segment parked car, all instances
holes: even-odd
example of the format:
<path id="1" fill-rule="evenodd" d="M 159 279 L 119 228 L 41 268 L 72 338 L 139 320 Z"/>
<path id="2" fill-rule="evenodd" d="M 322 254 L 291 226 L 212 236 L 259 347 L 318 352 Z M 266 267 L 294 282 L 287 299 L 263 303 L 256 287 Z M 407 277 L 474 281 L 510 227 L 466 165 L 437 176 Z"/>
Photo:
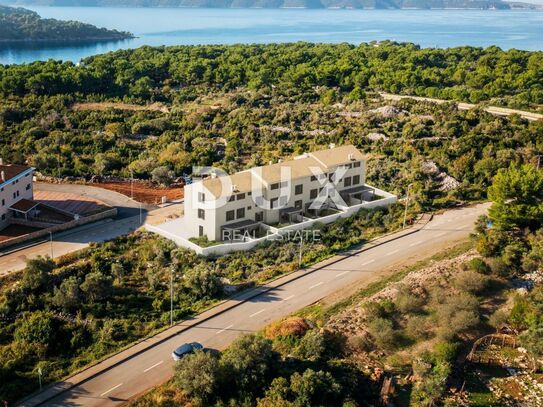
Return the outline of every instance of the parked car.
<path id="1" fill-rule="evenodd" d="M 172 353 L 172 358 L 176 361 L 180 360 L 186 356 L 190 354 L 195 352 L 197 350 L 202 350 L 204 346 L 197 342 L 193 342 L 191 343 L 186 343 L 182 345 L 175 349 Z"/>

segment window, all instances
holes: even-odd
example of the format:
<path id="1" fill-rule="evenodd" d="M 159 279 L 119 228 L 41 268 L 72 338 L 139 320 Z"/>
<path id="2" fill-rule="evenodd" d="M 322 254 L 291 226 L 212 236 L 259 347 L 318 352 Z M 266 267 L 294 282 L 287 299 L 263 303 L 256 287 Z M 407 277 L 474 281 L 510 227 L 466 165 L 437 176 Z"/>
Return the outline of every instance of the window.
<path id="1" fill-rule="evenodd" d="M 329 181 L 333 183 L 335 179 L 335 173 L 330 173 L 328 176 Z"/>
<path id="2" fill-rule="evenodd" d="M 252 195 L 252 192 L 248 192 L 247 195 L 250 196 Z"/>
<path id="3" fill-rule="evenodd" d="M 295 188 L 295 195 L 299 195 L 303 193 L 303 184 L 299 184 L 301 185 L 296 185 Z"/>
<path id="4" fill-rule="evenodd" d="M 205 193 L 199 192 L 198 193 L 198 202 L 205 202 Z"/>
<path id="5" fill-rule="evenodd" d="M 13 193 L 13 199 L 17 198 L 16 197 L 16 193 L 14 191 Z"/>
<path id="6" fill-rule="evenodd" d="M 310 199 L 314 199 L 317 198 L 318 194 L 318 189 L 312 189 L 310 192 Z"/>
<path id="7" fill-rule="evenodd" d="M 270 205 L 271 209 L 277 208 L 278 206 L 278 198 L 272 198 L 270 202 Z"/>
<path id="8" fill-rule="evenodd" d="M 263 212 L 259 212 L 255 213 L 255 221 L 259 222 L 263 221 Z"/>
<path id="9" fill-rule="evenodd" d="M 2 199 L 2 206 L 5 206 L 5 199 Z"/>
<path id="10" fill-rule="evenodd" d="M 350 177 L 345 177 L 344 180 L 344 186 L 347 187 L 351 186 L 352 184 L 351 185 L 352 178 Z"/>
<path id="11" fill-rule="evenodd" d="M 273 183 L 275 184 L 271 184 L 270 188 L 272 189 L 270 190 L 275 190 L 279 189 L 279 183 Z"/>
<path id="12" fill-rule="evenodd" d="M 31 186 L 31 184 L 27 184 L 26 186 L 26 190 L 30 190 Z"/>
<path id="13" fill-rule="evenodd" d="M 353 175 L 352 181 L 353 185 L 361 184 L 360 183 L 360 175 L 355 175 L 354 177 Z"/>
<path id="14" fill-rule="evenodd" d="M 355 168 L 357 168 L 361 166 L 361 162 L 359 161 L 355 162 L 353 164 L 354 169 Z"/>
<path id="15" fill-rule="evenodd" d="M 302 208 L 303 204 L 302 200 L 296 200 L 294 204 L 295 208 L 300 209 Z"/>
<path id="16" fill-rule="evenodd" d="M 252 208 L 252 206 L 248 206 L 247 209 L 247 210 L 251 210 Z"/>
<path id="17" fill-rule="evenodd" d="M 19 197 L 20 193 L 18 189 L 16 192 L 17 197 Z"/>
<path id="18" fill-rule="evenodd" d="M 245 216 L 245 208 L 238 208 L 236 211 L 236 215 L 237 219 L 244 218 Z"/>
<path id="19" fill-rule="evenodd" d="M 203 209 L 198 209 L 198 218 L 204 220 L 205 220 L 205 210 Z"/>
<path id="20" fill-rule="evenodd" d="M 316 181 L 317 179 L 318 178 L 314 175 L 312 175 L 310 179 L 312 181 Z"/>
<path id="21" fill-rule="evenodd" d="M 238 194 L 236 199 L 239 200 L 245 199 L 245 193 L 240 193 L 242 194 Z"/>
<path id="22" fill-rule="evenodd" d="M 230 210 L 226 212 L 226 221 L 231 221 L 235 219 L 235 212 L 234 210 Z"/>
<path id="23" fill-rule="evenodd" d="M 4 214 L 3 213 L 1 219 L 4 220 L 6 219 L 6 215 Z"/>
<path id="24" fill-rule="evenodd" d="M 199 225 L 199 235 L 201 238 L 204 234 L 204 230 L 203 226 Z"/>
<path id="25" fill-rule="evenodd" d="M 228 200 L 228 202 L 231 202 L 235 200 L 235 196 L 233 195 L 231 195 Z"/>

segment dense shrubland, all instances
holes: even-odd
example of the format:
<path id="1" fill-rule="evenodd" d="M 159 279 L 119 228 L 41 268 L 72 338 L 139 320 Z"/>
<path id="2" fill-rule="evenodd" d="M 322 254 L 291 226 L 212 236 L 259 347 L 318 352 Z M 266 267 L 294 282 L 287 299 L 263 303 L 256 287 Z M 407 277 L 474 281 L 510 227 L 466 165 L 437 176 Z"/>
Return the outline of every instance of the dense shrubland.
<path id="1" fill-rule="evenodd" d="M 381 105 L 375 91 L 385 91 L 441 97 L 453 100 L 488 101 L 515 106 L 537 106 L 542 103 L 543 56 L 540 52 L 504 51 L 494 48 L 421 49 L 414 45 L 389 43 L 353 45 L 297 44 L 140 48 L 91 57 L 79 65 L 52 61 L 0 67 L 0 154 L 7 162 L 28 162 L 46 175 L 69 176 L 118 175 L 152 179 L 154 171 L 178 176 L 190 172 L 192 165 L 215 165 L 234 171 L 311 149 L 350 142 L 375 156 L 369 174 L 381 185 L 390 184 L 400 193 L 405 187 L 404 173 L 413 173 L 422 184 L 430 182 L 419 172 L 421 160 L 432 158 L 442 170 L 465 183 L 453 199 L 484 197 L 486 187 L 498 168 L 505 167 L 511 162 L 529 162 L 541 147 L 542 124 L 513 119 L 497 118 L 479 111 L 459 112 L 453 105 L 437 106 L 428 104 L 401 102 L 397 107 L 411 113 L 388 116 L 368 111 Z M 129 102 L 144 104 L 162 102 L 170 113 L 153 110 L 72 110 L 73 103 L 87 100 Z M 377 132 L 389 138 L 382 141 L 371 141 L 366 135 Z"/>

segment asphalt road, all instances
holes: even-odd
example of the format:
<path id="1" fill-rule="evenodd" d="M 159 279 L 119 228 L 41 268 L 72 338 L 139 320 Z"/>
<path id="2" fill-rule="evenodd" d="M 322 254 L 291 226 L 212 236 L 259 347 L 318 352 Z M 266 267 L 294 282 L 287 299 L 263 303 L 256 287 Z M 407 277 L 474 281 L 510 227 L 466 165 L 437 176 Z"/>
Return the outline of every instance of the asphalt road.
<path id="1" fill-rule="evenodd" d="M 185 342 L 198 341 L 206 347 L 217 349 L 224 349 L 238 336 L 245 332 L 256 332 L 271 322 L 319 300 L 343 288 L 374 279 L 384 270 L 393 266 L 404 263 L 408 259 L 421 259 L 432 255 L 453 243 L 466 238 L 472 230 L 476 218 L 485 212 L 486 204 L 474 207 L 449 211 L 442 215 L 438 215 L 420 231 L 374 247 L 307 275 L 256 297 L 179 334 L 123 362 L 50 400 L 46 405 L 55 406 L 112 406 L 121 404 L 141 393 L 168 380 L 172 374 L 174 363 L 171 357 L 172 350 Z"/>

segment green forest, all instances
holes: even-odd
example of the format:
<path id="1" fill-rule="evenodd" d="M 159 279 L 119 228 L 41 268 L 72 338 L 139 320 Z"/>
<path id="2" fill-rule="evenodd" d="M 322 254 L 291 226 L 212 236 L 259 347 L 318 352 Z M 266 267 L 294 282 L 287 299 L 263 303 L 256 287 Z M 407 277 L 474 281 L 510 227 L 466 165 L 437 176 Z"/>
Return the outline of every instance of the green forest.
<path id="1" fill-rule="evenodd" d="M 0 6 L 0 42 L 19 41 L 80 41 L 119 40 L 133 37 L 131 33 L 122 32 L 100 28 L 87 24 L 76 21 L 62 21 L 54 19 L 43 19 L 36 12 L 22 8 L 17 8 Z"/>

